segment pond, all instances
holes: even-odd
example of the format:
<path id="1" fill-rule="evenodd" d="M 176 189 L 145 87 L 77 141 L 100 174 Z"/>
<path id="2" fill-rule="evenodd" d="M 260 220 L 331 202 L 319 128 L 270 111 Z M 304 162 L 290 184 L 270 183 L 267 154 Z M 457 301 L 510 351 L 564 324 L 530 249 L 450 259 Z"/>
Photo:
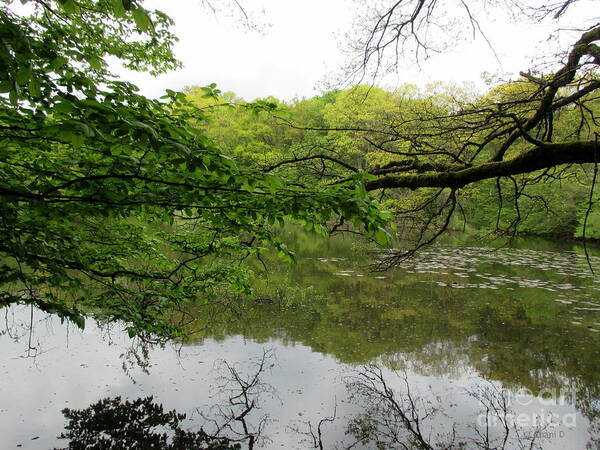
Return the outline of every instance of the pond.
<path id="1" fill-rule="evenodd" d="M 182 427 L 241 440 L 243 449 L 249 446 L 248 434 L 256 435 L 251 444 L 262 448 L 319 448 L 319 437 L 324 448 L 401 448 L 401 442 L 414 446 L 529 448 L 530 442 L 543 449 L 580 449 L 600 447 L 600 277 L 591 273 L 579 245 L 528 239 L 513 242 L 510 248 L 494 249 L 475 242 L 448 242 L 425 250 L 396 269 L 374 273 L 367 267 L 381 258 L 383 253 L 346 235 L 325 241 L 312 235 L 293 232 L 298 262 L 292 266 L 267 260 L 268 274 L 257 264 L 256 299 L 196 305 L 187 311 L 189 339 L 182 343 L 162 343 L 127 336 L 120 324 L 88 322 L 84 331 L 29 307 L 12 307 L 1 310 L 0 361 L 0 448 L 46 449 L 68 447 L 68 441 L 58 439 L 66 424 L 62 409 L 84 409 L 104 398 L 138 399 L 150 396 L 165 409 L 187 414 Z M 592 251 L 591 263 L 600 270 L 600 256 Z"/>

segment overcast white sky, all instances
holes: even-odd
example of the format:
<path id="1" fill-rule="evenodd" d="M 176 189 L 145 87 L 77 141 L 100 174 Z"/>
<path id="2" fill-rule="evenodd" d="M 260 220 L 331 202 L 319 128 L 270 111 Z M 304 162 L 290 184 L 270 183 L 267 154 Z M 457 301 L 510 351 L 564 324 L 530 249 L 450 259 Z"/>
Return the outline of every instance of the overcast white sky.
<path id="1" fill-rule="evenodd" d="M 184 68 L 156 78 L 146 74 L 120 72 L 124 78 L 137 84 L 147 96 L 159 96 L 167 89 L 178 89 L 192 85 L 206 85 L 215 81 L 223 91 L 232 91 L 247 100 L 270 95 L 280 98 L 309 97 L 318 93 L 320 83 L 344 62 L 339 46 L 350 29 L 355 11 L 351 0 L 246 0 L 242 5 L 261 22 L 267 24 L 261 33 L 248 30 L 224 12 L 213 14 L 198 0 L 145 0 L 145 8 L 158 8 L 169 14 L 176 22 L 175 31 L 180 40 L 175 49 L 177 57 L 184 63 Z M 526 24 L 511 24 L 509 18 L 497 16 L 483 23 L 500 61 L 498 61 L 481 36 L 451 51 L 427 60 L 421 67 L 403 68 L 397 77 L 385 80 L 387 84 L 410 82 L 421 86 L 433 81 L 459 82 L 474 82 L 481 86 L 481 74 L 485 72 L 515 74 L 528 68 L 530 57 L 535 54 L 536 44 L 546 38 L 549 31 L 548 27 L 538 29 Z M 590 2 L 591 13 L 597 5 Z M 212 0 L 217 5 L 223 0 Z"/>

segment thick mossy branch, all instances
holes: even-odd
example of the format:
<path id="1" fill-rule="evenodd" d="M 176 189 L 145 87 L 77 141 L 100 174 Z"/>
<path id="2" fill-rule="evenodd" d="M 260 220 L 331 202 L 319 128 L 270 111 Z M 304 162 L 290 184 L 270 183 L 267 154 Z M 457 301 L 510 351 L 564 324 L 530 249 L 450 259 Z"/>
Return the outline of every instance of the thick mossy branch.
<path id="1" fill-rule="evenodd" d="M 490 162 L 460 170 L 450 171 L 435 171 L 413 174 L 390 175 L 365 183 L 368 191 L 385 188 L 409 188 L 413 189 L 427 187 L 452 188 L 461 188 L 469 184 L 491 178 L 515 175 L 545 169 L 564 164 L 577 164 L 598 162 L 599 150 L 595 141 L 577 141 L 564 143 L 547 144 L 533 148 L 511 159 L 498 162 Z"/>

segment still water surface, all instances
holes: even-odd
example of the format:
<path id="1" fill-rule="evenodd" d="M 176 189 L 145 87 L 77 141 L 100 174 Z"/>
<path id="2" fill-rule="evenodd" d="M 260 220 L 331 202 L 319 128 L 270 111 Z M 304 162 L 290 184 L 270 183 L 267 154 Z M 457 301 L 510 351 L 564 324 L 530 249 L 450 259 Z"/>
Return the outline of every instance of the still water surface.
<path id="1" fill-rule="evenodd" d="M 258 405 L 247 415 L 250 427 L 262 427 L 258 443 L 265 448 L 311 448 L 310 426 L 314 431 L 322 418 L 333 418 L 322 426 L 324 448 L 375 448 L 375 439 L 390 441 L 388 410 L 374 404 L 375 392 L 365 390 L 366 375 L 381 375 L 372 386 L 381 388 L 381 380 L 394 389 L 405 412 L 418 414 L 423 433 L 430 443 L 447 444 L 454 429 L 456 445 L 463 441 L 470 448 L 481 442 L 483 429 L 500 445 L 504 438 L 502 423 L 485 422 L 485 410 L 504 398 L 509 406 L 504 415 L 512 430 L 506 448 L 519 448 L 532 433 L 538 432 L 537 444 L 549 449 L 599 448 L 600 426 L 600 278 L 590 272 L 580 250 L 572 245 L 526 239 L 510 249 L 495 250 L 471 244 L 441 246 L 429 249 L 393 271 L 374 273 L 365 268 L 382 255 L 348 237 L 324 241 L 308 235 L 294 235 L 299 259 L 297 265 L 270 264 L 267 280 L 257 281 L 257 300 L 216 306 L 199 305 L 190 311 L 196 318 L 185 344 L 154 345 L 129 339 L 118 324 L 87 324 L 85 331 L 25 306 L 0 311 L 2 323 L 0 338 L 0 448 L 46 449 L 68 445 L 57 438 L 65 426 L 62 408 L 84 408 L 104 397 L 136 398 L 151 395 L 166 408 L 188 414 L 185 427 L 213 431 L 228 413 L 228 400 L 239 391 L 228 365 L 245 380 L 257 373 L 259 360 L 266 363 L 252 397 Z M 379 425 L 378 431 L 361 442 L 347 428 L 358 423 Z M 600 257 L 592 254 L 592 262 L 600 271 Z"/>

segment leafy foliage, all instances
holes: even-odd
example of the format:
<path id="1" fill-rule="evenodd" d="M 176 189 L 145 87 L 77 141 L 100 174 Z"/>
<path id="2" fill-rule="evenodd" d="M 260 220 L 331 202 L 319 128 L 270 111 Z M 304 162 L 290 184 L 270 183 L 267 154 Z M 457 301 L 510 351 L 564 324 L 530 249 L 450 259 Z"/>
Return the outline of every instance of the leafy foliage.
<path id="1" fill-rule="evenodd" d="M 455 216 L 458 210 L 473 229 L 573 235 L 581 224 L 588 183 L 583 169 L 559 165 L 594 161 L 597 79 L 594 70 L 581 71 L 581 64 L 594 62 L 598 28 L 583 33 L 566 64 L 553 75 L 524 77 L 481 96 L 453 86 L 435 85 L 425 92 L 407 84 L 393 93 L 365 85 L 287 104 L 272 97 L 245 103 L 230 93 L 222 94 L 214 84 L 181 92 L 169 91 L 159 100 L 142 97 L 134 85 L 114 78 L 106 62 L 115 59 L 130 69 L 160 73 L 180 65 L 170 50 L 176 38 L 170 30 L 172 22 L 163 12 L 144 9 L 140 0 L 27 0 L 22 8 L 5 1 L 0 8 L 0 230 L 5 239 L 0 244 L 0 304 L 29 302 L 84 326 L 83 315 L 91 313 L 129 322 L 131 335 L 143 330 L 166 335 L 182 329 L 182 315 L 173 313 L 183 302 L 249 292 L 250 272 L 239 261 L 269 245 L 275 247 L 283 259 L 293 260 L 293 253 L 272 231 L 290 221 L 322 234 L 347 227 L 364 232 L 381 244 L 391 240 L 385 228 L 389 215 L 381 210 L 371 191 L 413 230 L 421 243 L 460 223 Z M 561 187 L 547 194 L 549 180 Z M 473 184 L 486 178 L 497 184 Z"/>
<path id="2" fill-rule="evenodd" d="M 242 448 L 239 444 L 231 444 L 225 439 L 210 437 L 202 430 L 193 432 L 182 429 L 181 424 L 187 415 L 178 413 L 174 410 L 165 412 L 162 405 L 154 403 L 152 396 L 124 401 L 119 397 L 103 399 L 82 410 L 63 409 L 63 413 L 68 422 L 65 433 L 61 434 L 60 439 L 69 439 L 69 450 L 87 449 L 106 450 L 135 449 L 188 450 L 233 450 Z"/>
<path id="3" fill-rule="evenodd" d="M 421 90 L 412 85 L 404 85 L 392 91 L 366 86 L 358 86 L 288 103 L 272 98 L 268 99 L 274 108 L 262 110 L 259 114 L 247 108 L 233 108 L 231 104 L 244 105 L 244 101 L 232 93 L 225 94 L 221 100 L 209 103 L 200 97 L 201 88 L 188 88 L 188 97 L 196 104 L 204 104 L 211 112 L 202 128 L 225 151 L 244 166 L 271 170 L 291 183 L 307 186 L 318 184 L 324 186 L 341 182 L 361 171 L 369 173 L 370 180 L 376 180 L 390 174 L 412 171 L 419 173 L 446 168 L 450 171 L 460 169 L 460 165 L 453 166 L 446 161 L 472 132 L 474 137 L 479 133 L 460 125 L 462 135 L 450 136 L 442 128 L 452 126 L 453 114 L 462 104 L 474 108 L 491 108 L 495 102 L 514 103 L 521 114 L 530 114 L 532 106 L 526 99 L 535 92 L 535 86 L 529 81 L 500 85 L 483 94 L 477 94 L 468 86 L 457 86 L 438 83 Z M 591 180 L 591 172 L 584 167 L 566 166 L 560 168 L 489 180 L 463 187 L 456 195 L 458 212 L 449 224 L 450 228 L 483 234 L 508 234 L 521 233 L 551 236 L 580 237 Z M 433 224 L 442 223 L 444 218 L 438 213 L 448 195 L 437 188 L 405 189 L 388 189 L 379 195 L 385 208 L 395 213 L 395 220 L 402 226 L 404 236 L 417 233 L 424 224 L 433 217 Z M 554 121 L 554 135 L 559 139 L 571 139 L 583 133 L 589 137 L 591 123 L 585 120 L 579 124 L 576 110 L 564 110 Z M 528 142 L 519 142 L 510 150 L 516 154 L 527 149 Z M 598 109 L 597 102 L 590 100 L 588 106 L 594 115 Z M 485 150 L 479 158 L 483 161 L 494 156 Z M 590 227 L 586 237 L 598 237 Z M 401 156 L 408 159 L 403 162 L 396 161 Z"/>
<path id="4" fill-rule="evenodd" d="M 168 335 L 178 329 L 168 320 L 169 312 L 181 302 L 197 299 L 201 294 L 208 299 L 224 290 L 247 292 L 247 271 L 234 262 L 257 250 L 254 244 L 274 245 L 287 260 L 293 256 L 283 243 L 272 237 L 271 226 L 295 220 L 312 227 L 341 214 L 374 235 L 385 225 L 385 218 L 363 188 L 359 175 L 351 185 L 317 190 L 288 185 L 276 176 L 236 165 L 197 126 L 205 121 L 207 112 L 190 101 L 184 93 L 169 91 L 158 101 L 139 95 L 134 85 L 113 79 L 104 58 L 115 57 L 132 69 L 162 72 L 178 65 L 170 49 L 175 39 L 169 30 L 172 21 L 161 12 L 144 10 L 138 2 L 122 0 L 31 1 L 29 13 L 17 14 L 10 3 L 1 7 L 0 83 L 5 96 L 0 97 L 0 219 L 2 264 L 0 274 L 2 303 L 29 302 L 73 320 L 79 313 L 95 313 L 130 322 L 132 334 L 142 330 Z M 205 98 L 214 99 L 220 93 L 214 84 L 200 90 Z M 270 106 L 256 101 L 245 108 L 259 111 Z"/>

